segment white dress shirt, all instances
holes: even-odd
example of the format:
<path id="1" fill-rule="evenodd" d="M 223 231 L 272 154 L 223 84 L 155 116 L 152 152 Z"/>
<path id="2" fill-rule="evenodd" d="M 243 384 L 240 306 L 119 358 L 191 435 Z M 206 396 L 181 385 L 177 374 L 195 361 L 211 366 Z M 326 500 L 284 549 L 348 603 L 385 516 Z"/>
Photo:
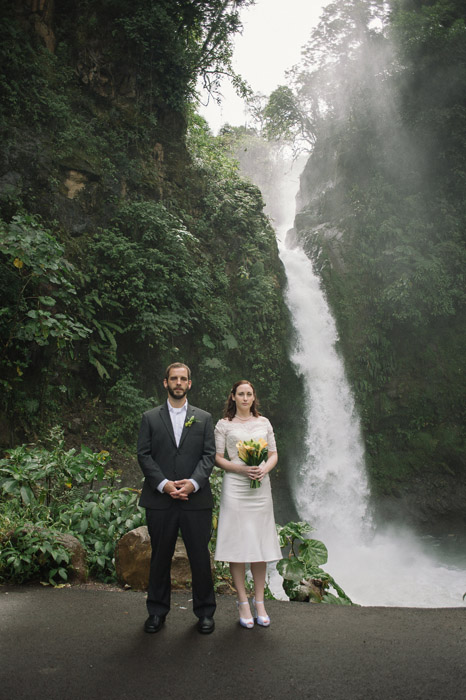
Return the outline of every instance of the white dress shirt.
<path id="1" fill-rule="evenodd" d="M 177 448 L 179 445 L 180 441 L 186 419 L 188 405 L 187 400 L 182 407 L 178 408 L 173 407 L 167 399 L 167 405 L 173 429 Z M 165 479 L 158 485 L 157 489 L 161 492 L 163 492 L 164 487 L 168 480 L 169 479 Z M 189 479 L 193 484 L 195 493 L 199 490 L 199 484 L 193 479 Z"/>
<path id="2" fill-rule="evenodd" d="M 188 404 L 186 400 L 182 407 L 178 408 L 173 407 L 167 400 L 167 404 L 174 432 L 177 448 L 179 445 L 186 417 Z"/>

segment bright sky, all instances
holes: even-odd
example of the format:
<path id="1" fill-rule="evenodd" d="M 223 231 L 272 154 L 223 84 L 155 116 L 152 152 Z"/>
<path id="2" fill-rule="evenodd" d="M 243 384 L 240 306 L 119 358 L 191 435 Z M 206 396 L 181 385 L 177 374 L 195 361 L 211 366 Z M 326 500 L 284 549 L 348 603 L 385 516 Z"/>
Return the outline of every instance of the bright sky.
<path id="1" fill-rule="evenodd" d="M 285 83 L 285 72 L 299 61 L 301 48 L 306 42 L 313 28 L 317 24 L 323 7 L 329 4 L 330 0 L 256 0 L 256 4 L 242 10 L 243 34 L 236 37 L 233 63 L 235 69 L 248 81 L 254 92 L 269 94 L 279 85 Z M 208 121 L 215 134 L 225 122 L 238 126 L 244 124 L 246 120 L 243 102 L 236 96 L 230 84 L 225 82 L 222 87 L 223 101 L 219 108 L 211 99 L 208 107 L 200 107 L 200 112 Z"/>

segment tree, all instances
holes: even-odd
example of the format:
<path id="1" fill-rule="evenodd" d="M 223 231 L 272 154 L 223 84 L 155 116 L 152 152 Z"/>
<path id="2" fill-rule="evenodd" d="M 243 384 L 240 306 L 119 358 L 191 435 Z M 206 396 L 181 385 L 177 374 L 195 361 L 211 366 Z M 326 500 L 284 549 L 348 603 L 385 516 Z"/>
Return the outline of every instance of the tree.
<path id="1" fill-rule="evenodd" d="M 263 112 L 264 126 L 263 132 L 267 139 L 277 141 L 283 140 L 293 143 L 297 152 L 306 146 L 309 150 L 315 142 L 315 124 L 313 124 L 313 116 L 303 111 L 289 86 L 279 86 L 270 96 L 267 104 Z"/>

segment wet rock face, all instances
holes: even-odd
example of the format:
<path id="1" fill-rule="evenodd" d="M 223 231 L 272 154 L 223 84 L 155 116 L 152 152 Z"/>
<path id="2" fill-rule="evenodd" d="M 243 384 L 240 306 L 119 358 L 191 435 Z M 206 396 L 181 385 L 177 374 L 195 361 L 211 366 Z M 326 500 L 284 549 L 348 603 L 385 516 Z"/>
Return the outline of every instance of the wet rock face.
<path id="1" fill-rule="evenodd" d="M 120 583 L 136 590 L 146 590 L 148 586 L 151 551 L 150 537 L 146 526 L 141 526 L 129 532 L 118 541 L 115 551 L 115 564 L 117 576 Z M 172 585 L 183 587 L 190 586 L 192 575 L 184 544 L 181 538 L 178 539 L 172 561 L 171 574 Z"/>

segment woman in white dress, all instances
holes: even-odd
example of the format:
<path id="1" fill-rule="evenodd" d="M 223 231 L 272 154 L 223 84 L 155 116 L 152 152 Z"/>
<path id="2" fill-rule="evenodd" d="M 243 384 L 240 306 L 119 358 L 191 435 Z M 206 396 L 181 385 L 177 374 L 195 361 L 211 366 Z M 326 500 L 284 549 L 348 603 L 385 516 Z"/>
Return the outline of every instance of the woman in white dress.
<path id="1" fill-rule="evenodd" d="M 233 582 L 237 592 L 240 623 L 243 627 L 252 628 L 254 624 L 245 587 L 245 565 L 249 562 L 254 582 L 254 617 L 259 625 L 270 626 L 270 619 L 264 607 L 264 596 L 267 562 L 282 559 L 275 523 L 269 473 L 277 463 L 278 457 L 272 424 L 257 411 L 257 399 L 253 385 L 248 380 L 240 380 L 234 384 L 225 406 L 224 418 L 218 421 L 215 429 L 216 449 L 216 465 L 225 470 L 222 487 L 215 559 L 221 561 L 229 562 Z M 237 442 L 252 439 L 264 439 L 268 446 L 268 459 L 257 466 L 248 466 L 238 457 Z M 251 488 L 251 480 L 258 480 L 261 487 Z"/>

